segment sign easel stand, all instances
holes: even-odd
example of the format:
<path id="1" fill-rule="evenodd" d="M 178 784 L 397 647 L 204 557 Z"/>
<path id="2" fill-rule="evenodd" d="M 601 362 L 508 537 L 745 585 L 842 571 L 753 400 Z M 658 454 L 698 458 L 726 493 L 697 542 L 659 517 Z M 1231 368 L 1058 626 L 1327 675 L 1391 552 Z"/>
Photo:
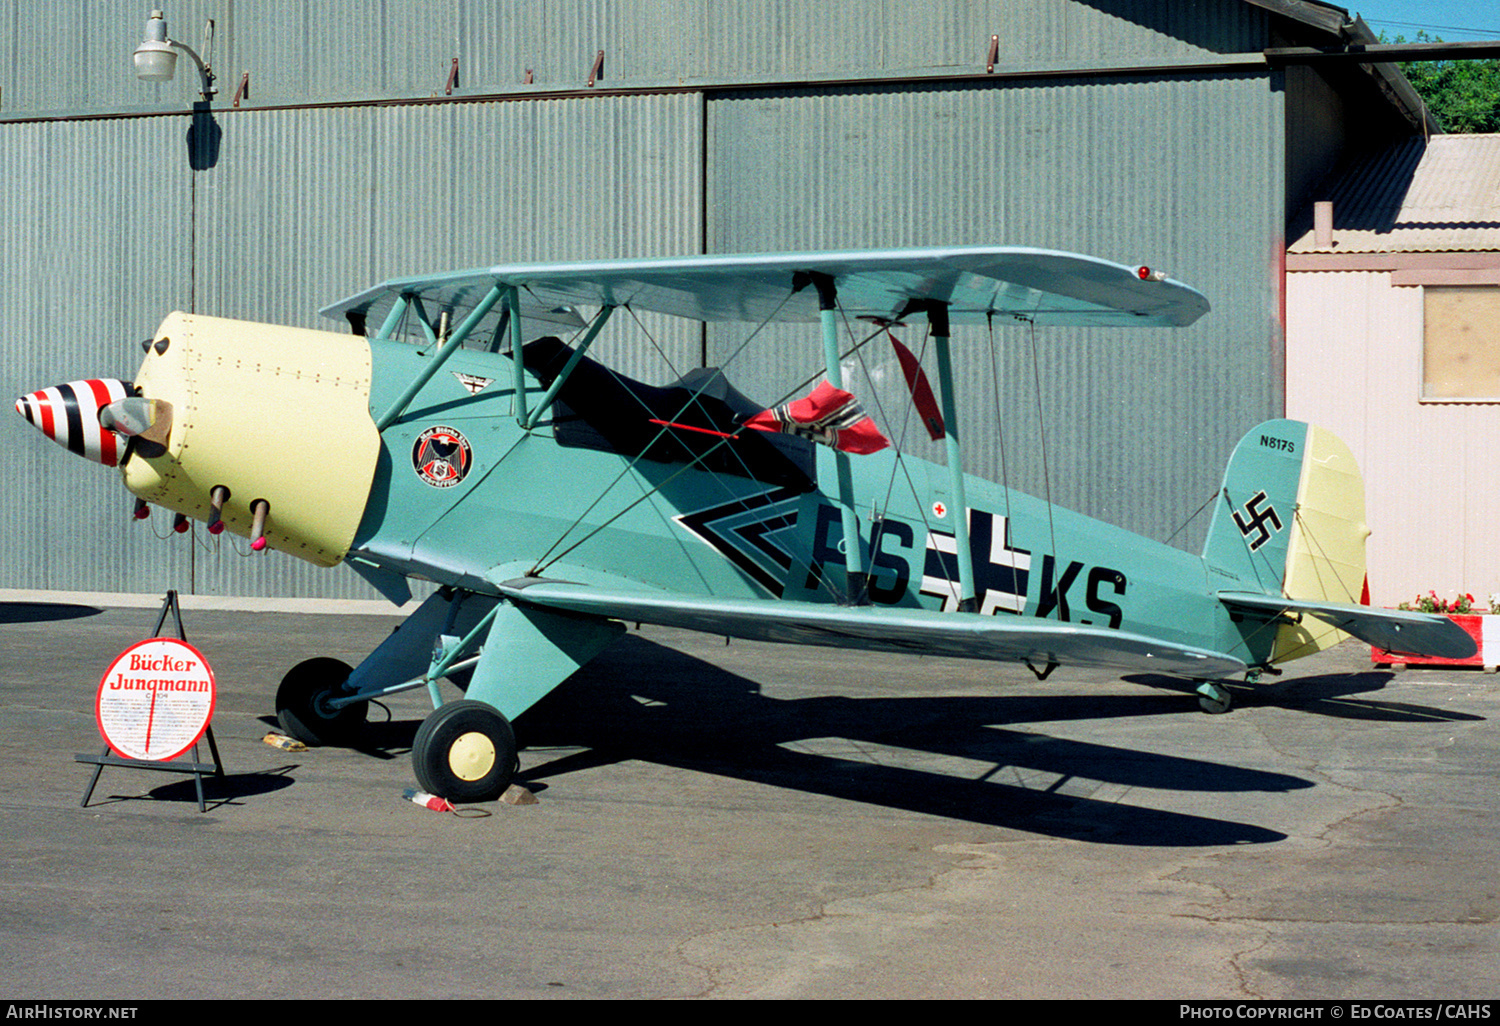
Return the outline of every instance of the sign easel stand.
<path id="1" fill-rule="evenodd" d="M 113 754 L 107 744 L 99 755 L 75 754 L 75 762 L 94 765 L 95 769 L 81 801 L 81 807 L 87 807 L 105 766 L 188 774 L 194 777 L 199 813 L 207 812 L 203 786 L 203 776 L 210 772 L 222 780 L 225 775 L 221 759 L 210 723 L 203 732 L 214 762 L 199 762 L 198 742 L 191 746 L 191 759 L 164 761 L 126 758 Z M 174 616 L 177 639 L 186 642 L 178 596 L 176 590 L 169 590 L 166 594 L 160 613 L 150 636 L 159 638 L 169 612 Z"/>

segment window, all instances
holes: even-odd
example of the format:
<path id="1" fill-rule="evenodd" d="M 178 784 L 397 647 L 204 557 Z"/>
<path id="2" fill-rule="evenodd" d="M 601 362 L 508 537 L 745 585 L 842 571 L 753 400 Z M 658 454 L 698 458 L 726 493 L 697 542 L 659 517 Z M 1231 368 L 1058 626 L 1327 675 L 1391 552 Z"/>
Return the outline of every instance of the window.
<path id="1" fill-rule="evenodd" d="M 1426 401 L 1500 401 L 1500 286 L 1428 286 L 1424 288 L 1424 345 L 1422 399 Z"/>

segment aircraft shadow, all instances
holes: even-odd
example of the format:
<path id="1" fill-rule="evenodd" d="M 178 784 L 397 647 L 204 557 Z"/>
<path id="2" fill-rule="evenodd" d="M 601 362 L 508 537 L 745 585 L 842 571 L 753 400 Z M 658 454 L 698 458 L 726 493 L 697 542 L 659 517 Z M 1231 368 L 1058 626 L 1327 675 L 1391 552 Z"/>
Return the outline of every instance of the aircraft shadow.
<path id="1" fill-rule="evenodd" d="M 1115 796 L 1130 788 L 1220 793 L 1293 791 L 1314 785 L 1299 777 L 1005 729 L 998 724 L 1162 714 L 1167 696 L 1114 697 L 1048 696 L 773 699 L 762 695 L 756 682 L 631 634 L 615 645 L 601 665 L 586 667 L 516 722 L 517 736 L 527 747 L 587 747 L 522 773 L 529 785 L 602 764 L 639 760 L 882 806 L 1060 837 L 1124 845 L 1197 846 L 1275 842 L 1286 836 L 1273 829 L 1216 817 L 1159 810 L 1091 796 L 1102 789 Z"/>
<path id="2" fill-rule="evenodd" d="M 66 603 L 22 602 L 0 602 L 0 623 L 22 623 L 54 621 L 81 618 L 100 614 L 103 610 L 97 607 Z"/>

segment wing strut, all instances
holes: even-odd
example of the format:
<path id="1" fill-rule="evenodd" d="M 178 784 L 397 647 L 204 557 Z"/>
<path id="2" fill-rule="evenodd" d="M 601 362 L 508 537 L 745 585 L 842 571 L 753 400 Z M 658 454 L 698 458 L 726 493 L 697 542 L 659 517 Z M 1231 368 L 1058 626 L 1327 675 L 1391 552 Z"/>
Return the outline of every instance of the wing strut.
<path id="1" fill-rule="evenodd" d="M 954 541 L 959 590 L 957 609 L 961 612 L 976 612 L 978 607 L 968 528 L 968 511 L 951 362 L 949 305 L 943 300 L 911 300 L 898 316 L 902 318 L 917 312 L 925 312 L 928 318 L 937 362 L 941 411 L 945 426 L 945 448 L 950 477 L 951 504 L 954 508 Z"/>
<path id="2" fill-rule="evenodd" d="M 868 605 L 870 601 L 861 545 L 849 454 L 835 449 L 833 454 L 837 472 L 849 602 L 854 605 Z M 833 386 L 842 389 L 843 385 L 836 313 L 837 299 L 835 282 L 831 276 L 818 272 L 798 272 L 793 279 L 793 292 L 799 291 L 810 283 L 817 289 L 827 379 Z"/>
<path id="3" fill-rule="evenodd" d="M 411 298 L 410 293 L 401 293 L 394 302 L 376 337 L 382 340 L 389 339 L 391 335 L 407 311 Z"/>
<path id="4" fill-rule="evenodd" d="M 511 357 L 513 365 L 513 409 L 518 425 L 525 426 L 528 420 L 525 384 L 525 371 L 522 357 L 523 335 L 519 290 L 514 284 L 504 288 L 505 305 L 501 324 L 496 331 L 497 337 L 508 324 L 511 336 Z"/>
<path id="5" fill-rule="evenodd" d="M 939 392 L 946 432 L 945 439 L 946 456 L 950 474 L 954 522 L 955 555 L 959 579 L 959 594 L 957 607 L 960 612 L 975 612 L 977 607 L 975 582 L 967 519 L 968 512 L 950 353 L 950 329 L 947 304 L 939 301 L 929 301 L 925 307 L 932 333 L 939 377 Z"/>
<path id="6" fill-rule="evenodd" d="M 441 345 L 427 365 L 413 379 L 394 403 L 376 422 L 377 430 L 382 432 L 404 412 L 412 400 L 463 342 L 506 291 L 497 283 L 446 340 Z M 428 322 L 423 318 L 424 327 Z"/>
<path id="7" fill-rule="evenodd" d="M 604 305 L 600 309 L 593 322 L 537 406 L 526 416 L 522 416 L 522 426 L 528 431 L 534 429 L 542 417 L 555 401 L 557 395 L 609 319 L 615 308 L 611 305 Z"/>

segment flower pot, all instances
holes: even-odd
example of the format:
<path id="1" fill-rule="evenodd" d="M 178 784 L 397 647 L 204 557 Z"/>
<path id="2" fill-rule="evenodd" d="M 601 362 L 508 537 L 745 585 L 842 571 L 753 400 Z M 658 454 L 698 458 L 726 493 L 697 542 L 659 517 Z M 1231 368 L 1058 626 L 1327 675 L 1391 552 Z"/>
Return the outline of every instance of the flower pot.
<path id="1" fill-rule="evenodd" d="M 1492 673 L 1500 662 L 1500 615 L 1445 614 L 1474 639 L 1478 649 L 1473 656 L 1462 659 L 1453 659 L 1396 653 L 1372 647 L 1372 660 L 1377 667 L 1416 667 L 1443 666 L 1484 668 Z"/>

